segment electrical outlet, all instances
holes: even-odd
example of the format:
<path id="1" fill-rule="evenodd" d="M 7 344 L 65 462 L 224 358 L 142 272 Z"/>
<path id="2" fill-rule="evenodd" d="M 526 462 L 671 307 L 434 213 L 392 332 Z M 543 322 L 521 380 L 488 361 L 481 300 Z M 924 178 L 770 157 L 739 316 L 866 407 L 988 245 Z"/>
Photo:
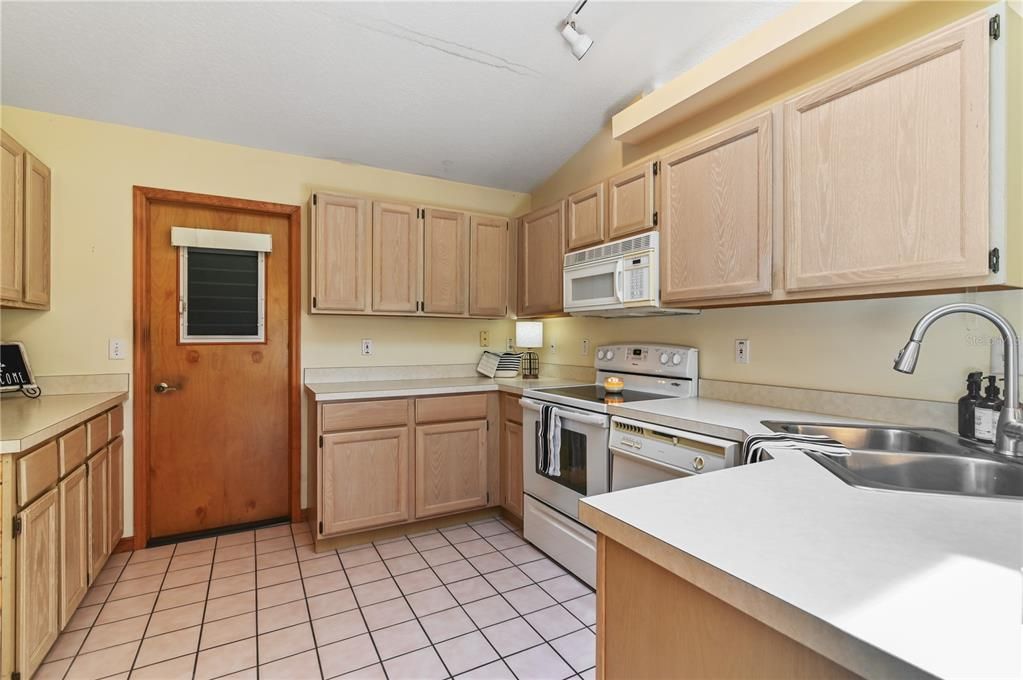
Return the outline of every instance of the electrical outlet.
<path id="1" fill-rule="evenodd" d="M 747 339 L 735 339 L 735 362 L 741 364 L 746 364 L 750 363 L 750 348 L 751 342 Z"/>
<path id="2" fill-rule="evenodd" d="M 552 355 L 557 353 L 557 347 L 556 343 L 552 342 L 549 346 L 549 351 Z"/>
<path id="3" fill-rule="evenodd" d="M 372 355 L 374 350 L 373 343 L 372 339 L 362 339 L 361 344 L 361 351 L 362 355 Z"/>
<path id="4" fill-rule="evenodd" d="M 122 360 L 126 358 L 126 341 L 122 339 L 114 338 L 109 340 L 108 353 L 108 359 L 113 360 Z"/>
<path id="5" fill-rule="evenodd" d="M 485 330 L 481 330 L 479 334 L 479 339 L 480 347 L 489 347 L 490 344 L 489 339 L 489 331 Z"/>
<path id="6" fill-rule="evenodd" d="M 589 339 L 583 339 L 581 349 L 582 356 L 588 356 L 590 353 L 590 343 Z"/>
<path id="7" fill-rule="evenodd" d="M 510 352 L 514 351 L 514 338 L 513 338 L 508 337 L 506 341 L 506 351 Z"/>

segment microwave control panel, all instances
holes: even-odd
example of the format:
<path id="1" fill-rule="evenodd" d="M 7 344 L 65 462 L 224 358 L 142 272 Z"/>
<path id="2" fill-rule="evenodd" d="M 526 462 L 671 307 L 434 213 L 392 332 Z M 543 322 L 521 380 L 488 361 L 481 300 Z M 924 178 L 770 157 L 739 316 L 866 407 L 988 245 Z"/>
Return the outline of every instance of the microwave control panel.
<path id="1" fill-rule="evenodd" d="M 626 257 L 624 261 L 624 287 L 623 294 L 625 302 L 650 300 L 651 296 L 650 286 L 651 278 L 650 254 L 633 257 Z"/>

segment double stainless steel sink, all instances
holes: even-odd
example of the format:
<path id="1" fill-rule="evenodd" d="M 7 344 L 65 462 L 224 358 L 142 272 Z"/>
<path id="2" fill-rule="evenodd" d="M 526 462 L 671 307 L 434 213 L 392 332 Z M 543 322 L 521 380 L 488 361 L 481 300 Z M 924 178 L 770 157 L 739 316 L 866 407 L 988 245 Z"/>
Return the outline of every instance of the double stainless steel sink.
<path id="1" fill-rule="evenodd" d="M 807 452 L 812 458 L 848 484 L 859 487 L 903 491 L 1001 498 L 1023 500 L 1023 460 L 1018 460 L 994 453 L 992 448 L 938 429 L 861 426 L 772 421 L 764 421 L 764 425 L 773 431 L 809 435 L 825 435 L 849 448 L 852 455 L 839 457 Z"/>

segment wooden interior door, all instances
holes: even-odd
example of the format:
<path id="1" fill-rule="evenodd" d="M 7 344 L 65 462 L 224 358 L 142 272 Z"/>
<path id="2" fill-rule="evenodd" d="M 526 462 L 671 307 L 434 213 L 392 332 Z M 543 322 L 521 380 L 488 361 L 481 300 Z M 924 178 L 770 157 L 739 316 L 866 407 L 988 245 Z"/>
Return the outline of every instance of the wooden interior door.
<path id="1" fill-rule="evenodd" d="M 566 250 L 570 251 L 601 243 L 605 237 L 605 210 L 606 202 L 604 181 L 572 194 L 567 201 Z"/>
<path id="2" fill-rule="evenodd" d="M 80 466 L 59 484 L 61 543 L 60 566 L 60 625 L 62 629 L 67 623 L 88 589 L 88 492 L 86 466 Z"/>
<path id="3" fill-rule="evenodd" d="M 409 428 L 405 426 L 346 432 L 324 435 L 319 468 L 320 472 L 323 534 L 327 535 L 404 521 L 409 518 L 408 470 L 409 458 Z"/>
<path id="4" fill-rule="evenodd" d="M 372 244 L 372 310 L 379 312 L 417 312 L 419 300 L 420 271 L 420 234 L 419 209 L 412 205 L 394 203 L 374 202 L 373 207 Z"/>
<path id="5" fill-rule="evenodd" d="M 469 233 L 465 213 L 431 208 L 425 208 L 424 213 L 423 240 L 424 246 L 424 274 L 423 311 L 428 313 L 465 315 L 467 311 L 467 294 Z"/>
<path id="6" fill-rule="evenodd" d="M 143 433 L 148 461 L 144 483 L 149 537 L 160 538 L 294 516 L 297 511 L 297 431 L 297 319 L 296 255 L 297 207 L 139 189 L 153 194 L 136 229 L 144 229 L 148 238 L 145 282 L 148 328 L 142 329 L 146 383 L 137 385 L 145 394 Z M 227 331 L 215 336 L 208 328 L 226 326 L 241 313 L 232 306 L 231 286 L 239 286 L 238 295 L 252 296 L 252 264 L 245 264 L 244 275 L 233 269 L 235 260 L 207 258 L 206 269 L 194 271 L 192 293 L 182 290 L 180 250 L 171 245 L 171 226 L 270 235 L 272 249 L 264 255 L 263 340 L 244 340 Z M 190 306 L 195 324 L 211 324 L 187 335 L 208 332 L 208 337 L 186 338 L 179 315 L 179 300 Z M 226 250 L 235 258 L 252 257 L 252 251 Z"/>
<path id="7" fill-rule="evenodd" d="M 22 266 L 23 261 L 24 215 L 24 174 L 26 150 L 15 140 L 4 132 L 0 131 L 0 183 L 2 183 L 2 205 L 0 205 L 0 298 L 20 302 L 22 298 L 23 284 Z"/>
<path id="8" fill-rule="evenodd" d="M 527 214 L 520 219 L 519 228 L 518 273 L 518 316 L 525 317 L 548 315 L 563 311 L 563 263 L 564 201 L 554 204 Z"/>
<path id="9" fill-rule="evenodd" d="M 59 569 L 58 561 L 59 545 L 58 489 L 52 489 L 20 513 L 21 532 L 16 541 L 17 565 L 17 609 L 18 669 L 24 678 L 30 678 L 44 659 L 59 633 L 59 593 L 58 589 Z"/>
<path id="10" fill-rule="evenodd" d="M 416 425 L 415 466 L 416 483 L 415 490 L 416 518 L 420 518 L 449 513 L 484 506 L 487 502 L 487 420 L 473 420 L 460 422 Z"/>
<path id="11" fill-rule="evenodd" d="M 317 193 L 314 197 L 312 238 L 311 277 L 312 303 L 313 311 L 369 311 L 370 283 L 369 276 L 371 253 L 369 200 L 361 198 Z"/>
<path id="12" fill-rule="evenodd" d="M 661 299 L 668 303 L 770 292 L 772 275 L 771 114 L 766 111 L 685 146 L 662 159 L 662 203 L 664 216 L 660 226 L 661 260 Z"/>
<path id="13" fill-rule="evenodd" d="M 472 316 L 503 317 L 507 314 L 508 297 L 508 221 L 503 218 L 475 215 L 470 217 L 470 255 L 469 311 Z"/>

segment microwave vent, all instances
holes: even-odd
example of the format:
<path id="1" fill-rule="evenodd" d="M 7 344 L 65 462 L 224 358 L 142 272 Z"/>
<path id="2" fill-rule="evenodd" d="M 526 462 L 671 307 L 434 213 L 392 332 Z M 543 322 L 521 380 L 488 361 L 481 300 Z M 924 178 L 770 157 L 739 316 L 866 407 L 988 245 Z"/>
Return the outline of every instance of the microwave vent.
<path id="1" fill-rule="evenodd" d="M 657 247 L 657 232 L 649 232 L 637 236 L 612 242 L 565 255 L 564 262 L 565 267 L 611 258 L 620 257 L 628 253 L 653 249 Z"/>

